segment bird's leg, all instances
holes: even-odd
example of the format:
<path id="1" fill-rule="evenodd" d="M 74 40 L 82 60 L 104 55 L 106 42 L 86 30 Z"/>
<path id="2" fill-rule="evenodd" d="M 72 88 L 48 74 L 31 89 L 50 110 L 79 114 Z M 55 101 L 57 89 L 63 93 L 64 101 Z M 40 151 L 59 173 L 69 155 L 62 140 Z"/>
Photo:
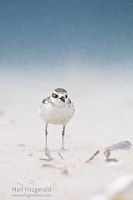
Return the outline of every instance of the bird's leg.
<path id="1" fill-rule="evenodd" d="M 64 141 L 65 129 L 65 125 L 63 125 L 62 136 L 62 146 L 61 150 L 65 150 L 64 147 Z"/>
<path id="2" fill-rule="evenodd" d="M 45 128 L 45 151 L 48 151 L 47 143 L 47 139 L 48 131 L 47 132 L 48 123 L 46 123 Z"/>

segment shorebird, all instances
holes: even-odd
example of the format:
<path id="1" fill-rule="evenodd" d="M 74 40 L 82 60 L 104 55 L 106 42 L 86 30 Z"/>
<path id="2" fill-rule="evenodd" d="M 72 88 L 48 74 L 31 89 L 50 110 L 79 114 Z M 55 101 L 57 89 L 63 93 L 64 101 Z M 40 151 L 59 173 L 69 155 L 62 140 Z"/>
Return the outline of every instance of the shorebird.
<path id="1" fill-rule="evenodd" d="M 56 88 L 50 96 L 44 99 L 43 100 L 40 107 L 40 116 L 45 123 L 45 149 L 47 152 L 48 148 L 47 141 L 48 131 L 47 131 L 49 122 L 51 124 L 63 125 L 62 134 L 62 148 L 60 149 L 64 150 L 64 141 L 65 129 L 66 125 L 73 116 L 75 111 L 73 104 L 69 98 L 68 97 L 67 92 L 65 89 L 61 88 Z"/>

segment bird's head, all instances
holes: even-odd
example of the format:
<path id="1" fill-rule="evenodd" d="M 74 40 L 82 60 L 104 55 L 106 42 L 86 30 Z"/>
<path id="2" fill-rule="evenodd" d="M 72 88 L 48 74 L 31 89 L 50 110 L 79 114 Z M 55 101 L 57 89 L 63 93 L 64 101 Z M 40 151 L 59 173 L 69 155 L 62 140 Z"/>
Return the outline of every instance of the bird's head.
<path id="1" fill-rule="evenodd" d="M 66 103 L 68 102 L 68 98 L 67 91 L 65 89 L 61 88 L 56 88 L 53 92 L 51 98 L 53 102 L 57 105 L 62 106 Z"/>

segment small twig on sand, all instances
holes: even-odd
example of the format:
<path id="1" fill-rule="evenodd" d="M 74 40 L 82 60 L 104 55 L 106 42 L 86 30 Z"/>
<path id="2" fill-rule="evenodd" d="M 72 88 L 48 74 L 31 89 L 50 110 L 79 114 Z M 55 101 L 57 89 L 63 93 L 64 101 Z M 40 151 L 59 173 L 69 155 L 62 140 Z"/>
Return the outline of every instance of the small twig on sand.
<path id="1" fill-rule="evenodd" d="M 87 163 L 95 158 L 95 156 L 99 154 L 100 152 L 98 149 L 89 159 L 85 161 Z"/>
<path id="2" fill-rule="evenodd" d="M 62 161 L 63 159 L 64 161 L 64 159 L 61 153 L 60 152 L 59 150 L 58 153 L 58 154 Z"/>

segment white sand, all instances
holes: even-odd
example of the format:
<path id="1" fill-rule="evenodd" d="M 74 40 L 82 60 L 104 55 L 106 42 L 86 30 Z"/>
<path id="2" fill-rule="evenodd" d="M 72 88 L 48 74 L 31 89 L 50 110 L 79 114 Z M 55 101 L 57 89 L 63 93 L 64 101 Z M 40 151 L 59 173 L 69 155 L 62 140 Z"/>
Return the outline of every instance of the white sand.
<path id="1" fill-rule="evenodd" d="M 133 143 L 133 92 L 132 94 L 133 83 L 131 79 L 127 77 L 113 77 L 113 75 L 105 79 L 96 77 L 92 78 L 86 78 L 78 76 L 73 79 L 71 77 L 63 78 L 63 83 L 58 80 L 49 82 L 49 85 L 44 81 L 37 79 L 33 79 L 26 81 L 24 78 L 20 79 L 19 78 L 1 79 L 0 112 L 0 199 L 4 200 L 17 199 L 40 199 L 63 200 L 72 200 L 91 199 L 92 197 L 105 189 L 107 185 L 119 177 L 128 174 L 133 173 L 133 150 L 121 150 L 112 153 L 112 157 L 118 159 L 119 163 L 107 163 L 103 154 L 103 149 L 106 147 L 123 140 L 128 140 Z M 70 95 L 75 105 L 76 111 L 75 115 L 67 127 L 65 141 L 67 151 L 61 153 L 64 159 L 62 160 L 57 153 L 61 145 L 61 127 L 51 125 L 48 130 L 49 132 L 48 141 L 52 156 L 54 160 L 49 162 L 44 160 L 39 160 L 46 157 L 43 150 L 44 146 L 44 136 L 43 123 L 36 112 L 43 98 L 47 96 L 54 87 L 63 86 L 70 91 Z M 13 197 L 12 194 L 23 194 L 23 192 L 13 192 L 11 187 L 19 187 L 22 185 L 29 187 L 36 188 L 49 186 L 52 188 L 51 197 L 29 197 L 25 196 L 21 197 Z M 84 163 L 97 150 L 102 151 L 90 163 Z M 35 193 L 24 192 L 26 195 Z"/>

